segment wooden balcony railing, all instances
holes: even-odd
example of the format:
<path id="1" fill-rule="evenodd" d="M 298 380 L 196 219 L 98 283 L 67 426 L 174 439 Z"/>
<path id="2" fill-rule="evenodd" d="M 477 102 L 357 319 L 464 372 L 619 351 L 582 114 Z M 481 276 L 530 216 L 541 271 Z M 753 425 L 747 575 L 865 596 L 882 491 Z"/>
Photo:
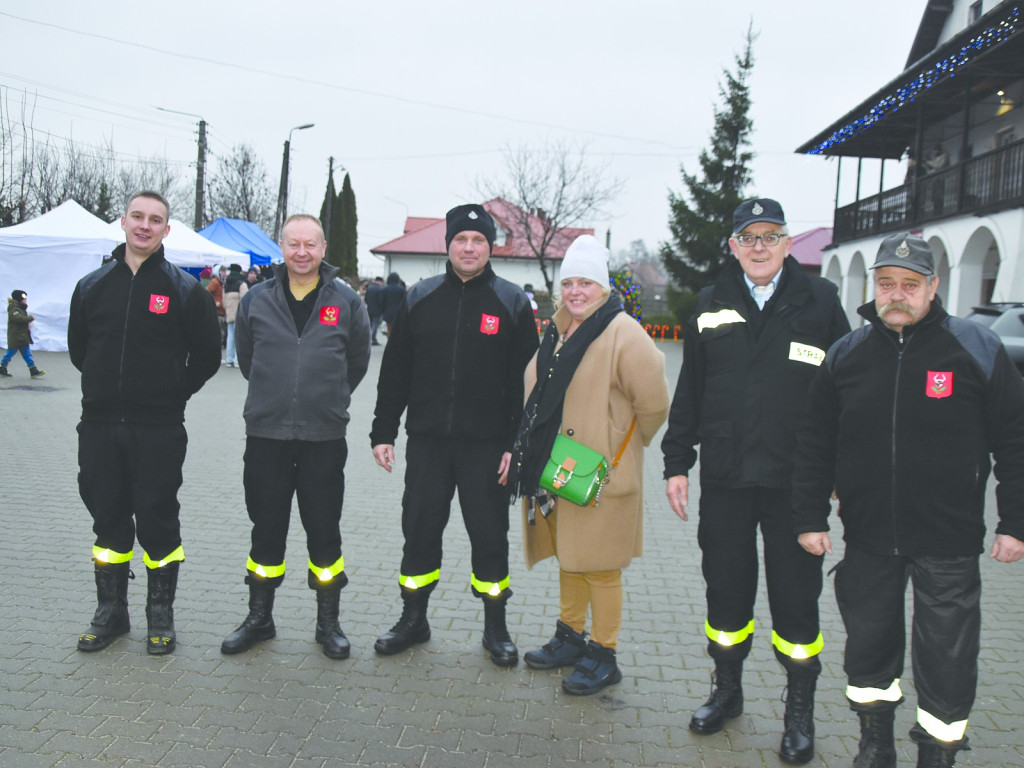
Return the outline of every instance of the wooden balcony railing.
<path id="1" fill-rule="evenodd" d="M 906 184 L 835 210 L 833 241 L 839 243 L 875 234 L 904 229 L 914 229 L 926 223 L 966 214 L 991 212 L 1024 205 L 1024 141 L 1020 141 L 975 157 L 941 172 L 919 177 Z"/>

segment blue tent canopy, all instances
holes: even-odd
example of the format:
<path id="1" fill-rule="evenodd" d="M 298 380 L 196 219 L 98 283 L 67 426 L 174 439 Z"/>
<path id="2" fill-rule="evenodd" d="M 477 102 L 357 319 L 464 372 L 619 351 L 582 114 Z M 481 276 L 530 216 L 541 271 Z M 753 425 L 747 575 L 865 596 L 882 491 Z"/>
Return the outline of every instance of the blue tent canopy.
<path id="1" fill-rule="evenodd" d="M 219 218 L 203 229 L 198 231 L 200 235 L 219 245 L 249 254 L 252 265 L 259 266 L 282 262 L 281 249 L 258 225 L 247 221 L 229 218 Z"/>

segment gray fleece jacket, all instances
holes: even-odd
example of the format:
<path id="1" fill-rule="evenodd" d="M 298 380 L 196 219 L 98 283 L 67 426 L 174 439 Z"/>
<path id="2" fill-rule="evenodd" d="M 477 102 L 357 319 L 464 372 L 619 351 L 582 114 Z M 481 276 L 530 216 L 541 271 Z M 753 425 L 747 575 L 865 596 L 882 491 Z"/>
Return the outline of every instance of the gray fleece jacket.
<path id="1" fill-rule="evenodd" d="M 236 347 L 239 366 L 249 385 L 244 410 L 246 435 L 281 440 L 324 441 L 345 438 L 351 395 L 367 371 L 370 353 L 369 319 L 364 304 L 356 292 L 336 277 L 339 270 L 325 262 L 320 265 L 321 284 L 315 307 L 302 331 L 298 333 L 284 292 L 285 285 L 281 278 L 284 265 L 277 266 L 278 277 L 255 286 L 242 297 L 236 319 Z"/>

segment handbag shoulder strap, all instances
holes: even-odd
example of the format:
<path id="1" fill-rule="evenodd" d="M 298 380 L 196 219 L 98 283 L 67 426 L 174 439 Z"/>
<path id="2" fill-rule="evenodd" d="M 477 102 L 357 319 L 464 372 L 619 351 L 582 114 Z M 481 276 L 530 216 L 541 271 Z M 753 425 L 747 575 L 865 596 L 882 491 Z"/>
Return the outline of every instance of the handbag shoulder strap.
<path id="1" fill-rule="evenodd" d="M 611 466 L 614 467 L 619 463 L 630 440 L 636 425 L 636 419 L 634 416 L 627 434 L 618 452 L 614 458 Z"/>

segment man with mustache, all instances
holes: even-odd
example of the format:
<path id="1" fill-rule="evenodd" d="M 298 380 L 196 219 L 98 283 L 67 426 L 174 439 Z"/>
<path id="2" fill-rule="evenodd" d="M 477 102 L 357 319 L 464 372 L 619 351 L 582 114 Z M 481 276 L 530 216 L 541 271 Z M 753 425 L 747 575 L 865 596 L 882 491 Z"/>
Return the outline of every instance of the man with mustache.
<path id="1" fill-rule="evenodd" d="M 966 726 L 975 695 L 980 634 L 980 575 L 978 557 L 983 552 L 985 487 L 994 455 L 999 518 L 989 556 L 1003 563 L 1024 557 L 1024 382 L 994 332 L 978 324 L 948 315 L 940 303 L 932 251 L 923 239 L 904 232 L 884 239 L 874 265 L 876 299 L 858 310 L 869 322 L 832 345 L 808 394 L 808 406 L 799 428 L 792 488 L 796 530 L 801 545 L 814 556 L 832 552 L 827 521 L 833 488 L 840 500 L 846 547 L 843 559 L 835 568 L 836 599 L 848 633 L 845 651 L 846 697 L 860 718 L 861 738 L 856 768 L 889 768 L 896 765 L 893 725 L 895 708 L 903 701 L 900 685 L 905 649 L 904 592 L 909 579 L 914 592 L 912 663 L 918 698 L 917 722 L 909 734 L 919 746 L 919 767 L 940 768 L 954 765 L 956 752 L 967 747 Z"/>

